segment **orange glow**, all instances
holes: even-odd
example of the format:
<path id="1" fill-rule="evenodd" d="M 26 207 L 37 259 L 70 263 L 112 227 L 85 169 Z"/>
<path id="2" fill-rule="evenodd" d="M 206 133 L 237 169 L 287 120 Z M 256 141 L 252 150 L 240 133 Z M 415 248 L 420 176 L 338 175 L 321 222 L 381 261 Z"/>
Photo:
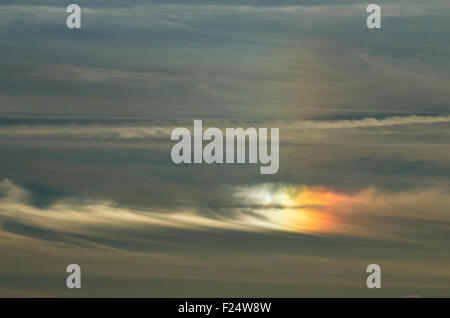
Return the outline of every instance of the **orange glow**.
<path id="1" fill-rule="evenodd" d="M 286 216 L 286 229 L 294 231 L 305 232 L 330 232 L 335 231 L 338 224 L 336 218 L 326 211 L 335 206 L 344 199 L 344 196 L 322 187 L 311 187 L 303 186 L 295 191 L 293 200 L 295 203 L 295 207 L 288 209 L 289 212 Z"/>
<path id="2" fill-rule="evenodd" d="M 285 226 L 285 230 L 297 232 L 302 232 L 306 233 L 311 232 L 330 232 L 334 230 L 337 224 L 334 219 L 330 214 L 317 210 L 305 208 L 300 208 L 298 209 L 290 209 L 285 213 L 283 222 Z"/>
<path id="3" fill-rule="evenodd" d="M 331 205 L 336 204 L 345 198 L 341 195 L 322 187 L 312 187 L 302 186 L 300 191 L 295 198 L 296 203 L 303 206 L 308 205 L 324 205 L 328 206 Z"/>
<path id="4" fill-rule="evenodd" d="M 327 232 L 333 232 L 337 230 L 338 222 L 337 218 L 329 212 L 347 197 L 330 190 L 323 187 L 312 187 L 304 186 L 294 187 L 290 186 L 282 187 L 275 187 L 265 186 L 252 189 L 246 192 L 250 200 L 258 201 L 254 203 L 262 203 L 262 207 L 257 212 L 270 220 L 276 228 L 285 231 L 308 233 Z"/>

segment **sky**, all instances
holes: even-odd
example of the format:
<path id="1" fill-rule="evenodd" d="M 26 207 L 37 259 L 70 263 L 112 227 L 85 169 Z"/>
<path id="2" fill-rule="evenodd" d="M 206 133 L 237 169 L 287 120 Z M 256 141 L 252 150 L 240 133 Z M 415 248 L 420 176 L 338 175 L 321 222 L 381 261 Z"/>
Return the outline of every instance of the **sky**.
<path id="1" fill-rule="evenodd" d="M 382 11 L 382 29 L 367 29 L 367 3 L 360 0 L 281 0 L 175 1 L 114 0 L 76 1 L 81 7 L 82 29 L 72 31 L 66 27 L 68 1 L 2 0 L 0 10 L 0 297 L 450 297 L 450 40 L 450 3 L 446 0 L 404 0 L 378 1 Z M 203 127 L 276 127 L 280 129 L 280 166 L 277 174 L 261 175 L 257 164 L 175 165 L 171 159 L 171 131 L 178 126 L 193 129 L 194 119 L 203 119 Z M 382 271 L 382 289 L 366 288 L 366 266 L 379 263 Z M 66 265 L 79 264 L 82 271 L 82 289 L 66 288 Z"/>

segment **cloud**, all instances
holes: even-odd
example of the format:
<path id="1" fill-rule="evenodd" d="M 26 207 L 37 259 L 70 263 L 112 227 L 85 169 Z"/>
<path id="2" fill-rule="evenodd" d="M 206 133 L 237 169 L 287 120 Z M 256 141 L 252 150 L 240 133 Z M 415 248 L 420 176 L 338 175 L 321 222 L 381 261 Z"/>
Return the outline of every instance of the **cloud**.
<path id="1" fill-rule="evenodd" d="M 57 201 L 43 209 L 29 205 L 29 193 L 7 180 L 3 180 L 0 185 L 4 196 L 0 201 L 1 217 L 6 219 L 3 225 L 3 230 L 15 234 L 25 234 L 32 237 L 56 240 L 58 231 L 67 234 L 89 234 L 95 236 L 95 229 L 103 230 L 122 228 L 134 229 L 139 228 L 186 229 L 203 231 L 220 229 L 224 230 L 258 232 L 274 231 L 308 233 L 319 235 L 347 235 L 361 237 L 378 237 L 376 239 L 411 240 L 415 237 L 408 237 L 410 231 L 424 228 L 428 232 L 428 225 L 437 230 L 450 226 L 450 220 L 446 212 L 450 207 L 448 192 L 444 189 L 427 189 L 395 193 L 383 193 L 373 189 L 364 190 L 354 194 L 339 193 L 323 187 L 311 187 L 296 185 L 262 185 L 247 187 L 238 187 L 228 192 L 234 194 L 219 205 L 215 214 L 203 214 L 196 206 L 175 208 L 170 212 L 151 209 L 135 209 L 118 205 L 111 201 L 92 201 L 87 198 L 83 200 L 70 198 Z M 388 223 L 397 219 L 394 225 Z M 24 221 L 31 222 L 28 226 Z M 225 214 L 219 213 L 228 210 Z"/>
<path id="2" fill-rule="evenodd" d="M 294 125 L 301 129 L 328 129 L 363 128 L 374 127 L 397 126 L 416 124 L 423 124 L 446 123 L 450 122 L 450 115 L 446 116 L 423 116 L 411 115 L 409 116 L 397 116 L 382 118 L 365 118 L 357 120 L 346 120 L 324 121 L 300 121 Z"/>
<path id="3" fill-rule="evenodd" d="M 361 277 L 368 263 L 379 262 L 388 275 L 381 295 L 398 297 L 413 294 L 428 296 L 448 295 L 449 241 L 449 93 L 448 0 L 381 1 L 383 29 L 375 33 L 365 27 L 366 5 L 358 0 L 279 0 L 242 0 L 215 2 L 208 0 L 80 0 L 83 30 L 67 30 L 65 5 L 53 0 L 3 0 L 0 6 L 0 181 L 0 295 L 68 295 L 64 283 L 65 265 L 79 261 L 88 280 L 79 295 L 96 296 L 309 296 L 373 296 L 361 290 Z M 281 133 L 280 172 L 272 176 L 260 176 L 255 165 L 173 165 L 170 159 L 170 133 L 174 127 L 192 127 L 193 119 L 204 119 L 204 127 L 279 127 Z"/>
<path id="4" fill-rule="evenodd" d="M 404 296 L 406 289 L 422 295 L 436 295 L 445 293 L 448 261 L 449 222 L 447 212 L 450 207 L 448 191 L 444 189 L 420 189 L 398 193 L 392 193 L 369 189 L 355 193 L 338 192 L 328 188 L 280 184 L 262 184 L 244 187 L 234 187 L 222 208 L 234 210 L 232 214 L 204 214 L 192 208 L 168 212 L 149 208 L 140 209 L 107 201 L 73 198 L 58 201 L 42 210 L 30 205 L 28 191 L 4 179 L 0 184 L 2 196 L 0 200 L 0 250 L 4 257 L 0 261 L 1 277 L 3 284 L 0 294 L 13 290 L 15 295 L 40 295 L 64 295 L 65 291 L 60 277 L 68 263 L 79 263 L 85 271 L 83 278 L 89 282 L 81 291 L 85 296 L 102 295 L 122 295 L 125 289 L 129 295 L 179 296 L 185 295 L 179 287 L 189 285 L 189 295 L 240 295 L 243 287 L 249 295 L 272 296 L 274 288 L 279 296 L 334 295 L 361 295 L 361 274 L 368 263 L 376 261 L 396 278 L 384 279 L 389 286 L 383 295 Z M 315 218 L 323 221 L 312 223 L 307 218 Z M 425 267 L 428 272 L 418 275 Z M 306 290 L 298 286 L 312 286 Z"/>
<path id="5" fill-rule="evenodd" d="M 196 211 L 190 211 L 186 208 L 180 211 L 164 212 L 159 212 L 152 210 L 136 210 L 119 206 L 113 202 L 103 201 L 94 201 L 90 203 L 88 199 L 78 202 L 71 199 L 60 200 L 47 207 L 43 210 L 29 205 L 29 195 L 27 191 L 15 185 L 10 180 L 1 180 L 0 187 L 4 195 L 0 202 L 2 210 L 1 217 L 9 218 L 3 225 L 3 230 L 16 234 L 27 233 L 31 236 L 40 237 L 56 237 L 56 231 L 63 231 L 67 234 L 76 233 L 77 229 L 82 232 L 88 228 L 97 227 L 104 228 L 125 227 L 129 228 L 146 226 L 150 227 L 197 229 L 222 229 L 252 231 L 275 227 L 274 225 L 260 221 L 256 217 L 240 215 L 228 218 L 215 218 L 202 216 Z M 19 223 L 15 220 L 28 220 L 39 227 L 34 227 Z M 46 232 L 39 226 L 51 228 Z"/>
<path id="6" fill-rule="evenodd" d="M 189 128 L 193 126 L 193 122 L 170 120 L 163 125 L 155 125 L 155 122 L 139 123 L 132 124 L 125 122 L 121 124 L 75 124 L 71 123 L 50 125 L 15 125 L 13 124 L 0 126 L 0 136 L 11 138 L 39 137 L 87 139 L 129 139 L 150 138 L 169 139 L 173 129 L 184 125 Z M 335 129 L 345 129 L 399 126 L 418 124 L 426 125 L 440 123 L 446 123 L 450 122 L 450 116 L 423 116 L 411 115 L 409 116 L 398 116 L 382 118 L 367 118 L 351 120 L 335 120 L 323 121 L 319 120 L 258 122 L 245 122 L 221 120 L 209 120 L 204 124 L 210 127 L 219 127 L 224 128 L 233 126 L 237 127 L 241 126 L 245 127 L 257 125 L 259 127 L 280 127 L 284 130 L 303 130 L 316 129 L 320 130 Z"/>
<path id="7" fill-rule="evenodd" d="M 170 136 L 171 132 L 174 127 L 170 127 L 138 126 L 134 126 L 100 125 L 76 125 L 71 124 L 67 125 L 29 125 L 0 127 L 0 135 L 7 137 L 46 137 L 88 139 L 92 138 L 101 139 L 123 139 L 146 138 L 166 138 Z"/>
<path id="8" fill-rule="evenodd" d="M 213 4 L 209 1 L 175 2 L 167 3 L 158 1 L 148 5 L 143 1 L 86 3 L 83 32 L 73 33 L 66 29 L 64 6 L 58 7 L 54 1 L 45 2 L 46 6 L 20 5 L 1 5 L 2 27 L 0 32 L 2 43 L 0 70 L 6 75 L 0 78 L 1 112 L 32 113 L 38 109 L 40 114 L 167 116 L 173 117 L 188 113 L 197 116 L 248 118 L 329 118 L 342 113 L 363 116 L 375 111 L 385 114 L 399 113 L 446 114 L 448 95 L 448 76 L 446 72 L 448 49 L 445 45 L 447 25 L 434 18 L 447 22 L 442 10 L 435 9 L 446 1 L 409 4 L 401 2 L 383 4 L 384 26 L 397 32 L 383 32 L 374 37 L 364 29 L 365 6 L 356 0 L 337 3 L 333 1 L 288 1 L 281 4 L 265 1 L 232 1 L 224 5 Z M 416 18 L 421 20 L 414 33 L 410 27 Z"/>
<path id="9" fill-rule="evenodd" d="M 39 239 L 57 242 L 63 242 L 66 240 L 57 233 L 53 231 L 40 228 L 41 227 L 32 226 L 16 221 L 12 220 L 8 220 L 4 222 L 3 221 L 2 230 L 8 233 Z"/>

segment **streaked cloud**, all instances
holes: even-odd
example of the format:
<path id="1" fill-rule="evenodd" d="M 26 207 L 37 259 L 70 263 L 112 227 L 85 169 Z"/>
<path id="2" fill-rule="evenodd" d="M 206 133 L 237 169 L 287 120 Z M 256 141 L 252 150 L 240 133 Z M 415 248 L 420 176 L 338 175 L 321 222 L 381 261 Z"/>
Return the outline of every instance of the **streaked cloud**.
<path id="1" fill-rule="evenodd" d="M 117 125 L 105 124 L 101 125 L 95 124 L 80 125 L 75 124 L 51 125 L 6 125 L 0 126 L 0 136 L 5 137 L 41 137 L 78 138 L 121 139 L 152 138 L 169 138 L 173 129 L 182 125 L 192 126 L 194 122 L 180 121 L 176 124 L 168 120 L 164 126 L 155 126 L 154 122 L 132 124 L 126 123 Z M 318 120 L 258 122 L 259 125 L 274 125 L 287 130 L 330 129 L 341 129 L 364 128 L 408 125 L 415 124 L 425 124 L 446 123 L 450 122 L 450 116 L 422 116 L 413 115 L 409 116 L 397 116 L 382 118 L 368 118 L 349 120 L 332 120 L 324 121 Z M 219 121 L 215 120 L 208 120 L 209 126 L 216 126 L 225 128 L 229 125 L 239 125 L 246 127 L 253 124 L 248 122 L 240 122 L 236 121 L 232 122 L 224 120 Z"/>
<path id="2" fill-rule="evenodd" d="M 65 28 L 65 5 L 53 0 L 4 0 L 0 5 L 0 180 L 0 296 L 72 296 L 63 285 L 66 264 L 79 263 L 84 270 L 82 296 L 231 297 L 283 297 L 374 296 L 362 285 L 366 264 L 379 263 L 384 270 L 381 297 L 425 296 L 448 297 L 450 272 L 449 239 L 450 120 L 449 113 L 449 2 L 445 0 L 405 0 L 381 1 L 383 29 L 376 32 L 365 29 L 366 5 L 358 0 L 255 0 L 213 2 L 209 0 L 81 0 L 83 29 L 78 32 Z M 170 133 L 174 127 L 192 127 L 194 119 L 204 119 L 204 127 L 280 127 L 280 171 L 274 176 L 261 176 L 252 165 L 172 165 Z"/>
<path id="3" fill-rule="evenodd" d="M 272 287 L 276 286 L 276 295 L 304 296 L 309 295 L 334 295 L 338 289 L 342 295 L 361 295 L 359 272 L 373 259 L 396 274 L 395 278 L 385 279 L 386 296 L 407 296 L 405 288 L 430 295 L 445 296 L 449 260 L 448 253 L 434 253 L 448 245 L 450 223 L 447 212 L 450 204 L 448 190 L 442 188 L 420 189 L 393 194 L 370 189 L 355 193 L 340 193 L 331 189 L 298 185 L 266 184 L 233 188 L 234 198 L 227 207 L 234 212 L 230 215 L 205 215 L 199 211 L 183 209 L 169 213 L 118 205 L 112 202 L 75 198 L 58 201 L 42 210 L 30 205 L 28 192 L 5 179 L 0 185 L 2 196 L 0 203 L 0 248 L 5 256 L 0 264 L 3 287 L 0 294 L 12 296 L 34 295 L 45 296 L 64 295 L 68 292 L 59 286 L 60 273 L 68 262 L 82 263 L 87 269 L 84 279 L 89 282 L 82 291 L 87 295 L 119 295 L 126 289 L 129 295 L 161 296 L 202 295 L 203 288 L 210 286 L 209 294 L 217 296 L 241 295 L 242 289 L 255 295 L 274 295 Z M 192 289 L 185 295 L 176 283 L 187 280 L 201 288 L 198 292 Z M 11 267 L 13 254 L 22 261 L 20 266 Z M 316 286 L 311 292 L 298 287 L 305 285 Z M 161 294 L 161 285 L 168 289 Z M 409 263 L 408 267 L 403 266 L 406 259 Z M 35 289 L 45 289 L 44 294 Z"/>
<path id="4" fill-rule="evenodd" d="M 449 195 L 446 189 L 426 189 L 393 193 L 383 193 L 371 188 L 352 194 L 345 194 L 321 187 L 310 187 L 302 185 L 274 185 L 266 184 L 232 190 L 235 199 L 228 205 L 222 205 L 221 209 L 226 208 L 233 212 L 226 215 L 202 215 L 200 211 L 193 208 L 183 208 L 169 212 L 144 209 L 134 209 L 120 206 L 113 202 L 89 201 L 88 197 L 81 201 L 68 198 L 54 203 L 43 210 L 29 205 L 29 193 L 7 180 L 3 180 L 0 185 L 4 197 L 0 200 L 1 217 L 11 221 L 4 222 L 3 231 L 18 228 L 19 223 L 13 223 L 18 220 L 29 222 L 41 228 L 48 228 L 49 233 L 61 231 L 67 234 L 84 233 L 88 231 L 95 236 L 95 227 L 102 232 L 110 228 L 146 228 L 150 229 L 154 227 L 205 230 L 221 229 L 243 231 L 282 231 L 328 235 L 334 234 L 349 235 L 394 239 L 408 233 L 408 225 L 403 229 L 389 225 L 389 220 L 406 220 L 413 227 L 421 228 L 420 222 L 429 223 L 443 230 L 450 225 L 447 212 L 450 207 Z M 27 228 L 26 223 L 21 228 L 26 232 Z M 418 245 L 428 243 L 417 240 Z"/>

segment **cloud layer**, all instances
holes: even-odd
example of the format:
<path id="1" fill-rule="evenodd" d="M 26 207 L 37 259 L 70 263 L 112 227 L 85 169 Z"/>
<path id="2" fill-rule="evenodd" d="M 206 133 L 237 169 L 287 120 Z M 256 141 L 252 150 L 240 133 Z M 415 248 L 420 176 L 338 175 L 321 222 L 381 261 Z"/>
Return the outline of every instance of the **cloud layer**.
<path id="1" fill-rule="evenodd" d="M 55 265 L 68 258 L 86 262 L 93 257 L 105 259 L 104 263 L 88 266 L 102 273 L 94 276 L 110 279 L 112 283 L 121 277 L 127 277 L 129 284 L 140 275 L 143 281 L 157 279 L 175 295 L 183 295 L 182 291 L 170 286 L 170 280 L 186 280 L 186 271 L 192 277 L 210 280 L 213 276 L 200 274 L 202 266 L 195 265 L 190 271 L 176 265 L 177 258 L 193 265 L 199 256 L 206 257 L 212 253 L 234 254 L 234 260 L 209 262 L 207 271 L 229 271 L 247 258 L 254 258 L 264 252 L 264 261 L 247 265 L 256 273 L 265 272 L 267 266 L 280 267 L 275 263 L 289 257 L 288 264 L 299 266 L 295 284 L 311 284 L 303 273 L 311 272 L 322 277 L 319 284 L 332 294 L 333 286 L 362 261 L 375 257 L 378 261 L 393 267 L 388 270 L 397 277 L 387 285 L 391 285 L 390 295 L 400 295 L 395 292 L 423 261 L 434 262 L 434 272 L 427 275 L 432 285 L 417 285 L 414 290 L 440 296 L 446 285 L 444 281 L 450 274 L 447 269 L 450 260 L 444 251 L 450 240 L 448 212 L 450 205 L 448 189 L 424 189 L 391 194 L 370 189 L 354 194 L 345 194 L 322 188 L 264 184 L 251 187 L 233 189 L 234 202 L 222 207 L 234 212 L 228 215 L 205 215 L 198 211 L 185 209 L 170 212 L 126 208 L 112 202 L 80 201 L 74 198 L 58 201 L 42 210 L 31 205 L 29 192 L 4 179 L 0 185 L 2 196 L 0 203 L 1 243 L 0 248 L 19 251 L 31 257 L 28 250 L 33 247 L 43 260 L 59 258 L 45 273 L 37 267 L 26 269 L 26 264 L 22 264 L 24 281 L 17 280 L 15 284 L 29 286 L 27 279 L 33 273 L 50 276 L 50 282 L 57 279 Z M 153 271 L 138 270 L 133 276 L 116 270 L 116 266 L 135 266 L 151 259 Z M 7 253 L 0 265 L 3 276 L 15 271 L 9 266 L 12 257 Z M 260 282 L 267 284 L 283 282 L 283 272 L 274 273 Z M 341 289 L 348 295 L 354 295 L 359 286 L 350 279 Z M 239 274 L 229 276 L 232 282 L 252 284 L 252 276 L 245 278 Z M 409 268 L 396 268 L 405 257 L 412 263 Z M 293 293 L 289 287 L 282 294 L 305 295 L 301 290 Z M 319 264 L 319 272 L 307 267 L 313 263 Z M 226 295 L 223 291 L 212 290 L 213 295 Z M 225 284 L 223 279 L 215 277 L 216 284 Z M 87 293 L 96 293 L 96 288 L 87 287 Z M 354 260 L 354 251 L 359 253 L 360 260 Z M 171 264 L 168 270 L 162 271 L 167 262 Z M 118 295 L 119 291 L 113 292 L 109 295 Z M 257 295 L 269 295 L 264 292 Z"/>
<path id="2" fill-rule="evenodd" d="M 382 0 L 382 30 L 367 30 L 365 4 L 358 0 L 332 1 L 289 0 L 225 1 L 218 3 L 207 0 L 81 1 L 83 30 L 67 30 L 65 7 L 58 1 L 4 0 L 0 5 L 0 239 L 0 296 L 73 296 L 64 286 L 66 264 L 79 263 L 83 271 L 82 296 L 229 297 L 269 296 L 280 297 L 374 296 L 365 286 L 365 267 L 373 262 L 382 265 L 384 287 L 375 295 L 401 297 L 411 295 L 448 297 L 450 277 L 449 267 L 450 93 L 449 1 Z M 174 127 L 192 128 L 194 119 L 204 119 L 204 127 L 280 127 L 280 172 L 262 177 L 256 165 L 174 165 L 170 159 L 170 133 Z"/>

